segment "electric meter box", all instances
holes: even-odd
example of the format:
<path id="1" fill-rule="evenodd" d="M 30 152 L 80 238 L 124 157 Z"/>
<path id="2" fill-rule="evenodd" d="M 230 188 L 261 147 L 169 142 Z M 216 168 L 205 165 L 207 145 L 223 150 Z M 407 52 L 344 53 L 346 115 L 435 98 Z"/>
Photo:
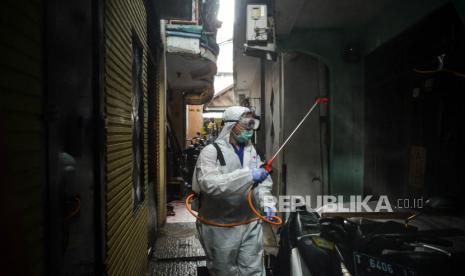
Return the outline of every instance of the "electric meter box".
<path id="1" fill-rule="evenodd" d="M 268 39 L 268 30 L 267 9 L 267 5 L 262 5 L 252 4 L 247 6 L 247 21 L 246 38 L 247 44 L 251 45 L 255 45 L 260 44 L 262 45 L 267 43 Z"/>

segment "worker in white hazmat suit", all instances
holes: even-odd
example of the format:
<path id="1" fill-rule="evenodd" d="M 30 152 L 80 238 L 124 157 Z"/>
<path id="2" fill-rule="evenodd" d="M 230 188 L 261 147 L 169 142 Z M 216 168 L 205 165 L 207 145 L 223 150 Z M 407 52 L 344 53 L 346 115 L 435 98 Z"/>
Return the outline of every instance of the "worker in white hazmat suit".
<path id="1" fill-rule="evenodd" d="M 199 216 L 208 221 L 224 224 L 246 221 L 255 217 L 248 205 L 247 198 L 247 192 L 253 183 L 259 183 L 254 192 L 255 206 L 264 211 L 266 216 L 270 217 L 275 214 L 275 200 L 267 200 L 271 197 L 272 179 L 265 170 L 261 168 L 262 162 L 250 140 L 253 135 L 253 131 L 258 125 L 259 121 L 253 118 L 250 110 L 244 107 L 236 106 L 227 109 L 223 115 L 225 125 L 214 144 L 209 145 L 203 149 L 199 156 L 193 176 L 193 189 L 199 196 Z M 202 223 L 197 220 L 197 227 L 202 245 L 207 257 L 207 267 L 210 274 L 218 276 L 223 275 L 231 276 L 238 275 L 265 275 L 263 260 L 262 222 L 258 219 L 247 224 L 230 227 L 220 227 Z"/>

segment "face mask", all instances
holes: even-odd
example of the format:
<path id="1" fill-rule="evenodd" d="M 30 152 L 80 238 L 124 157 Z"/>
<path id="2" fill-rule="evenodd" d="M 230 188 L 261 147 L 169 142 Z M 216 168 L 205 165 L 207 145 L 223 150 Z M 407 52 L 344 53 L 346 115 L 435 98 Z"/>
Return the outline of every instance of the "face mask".
<path id="1" fill-rule="evenodd" d="M 247 143 L 252 137 L 253 135 L 253 131 L 251 130 L 242 130 L 239 134 L 235 134 L 233 131 L 234 137 L 234 138 L 239 144 L 243 145 Z"/>

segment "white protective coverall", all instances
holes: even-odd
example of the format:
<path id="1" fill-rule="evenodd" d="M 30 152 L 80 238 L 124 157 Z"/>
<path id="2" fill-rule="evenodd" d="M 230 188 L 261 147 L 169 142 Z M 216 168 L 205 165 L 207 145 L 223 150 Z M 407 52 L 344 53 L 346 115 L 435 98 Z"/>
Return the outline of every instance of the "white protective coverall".
<path id="1" fill-rule="evenodd" d="M 225 160 L 225 166 L 221 166 L 217 156 L 217 151 L 213 145 L 209 145 L 203 149 L 199 156 L 193 176 L 193 190 L 200 195 L 199 217 L 218 223 L 232 223 L 244 221 L 255 217 L 248 205 L 247 198 L 247 192 L 252 183 L 251 169 L 261 167 L 262 162 L 253 145 L 249 142 L 244 149 L 243 166 L 241 166 L 240 160 L 229 141 L 230 134 L 236 122 L 227 122 L 215 142 L 219 145 Z M 248 275 L 257 275 L 264 276 L 262 226 L 260 221 L 255 221 L 245 225 L 230 227 L 220 227 L 208 225 L 197 221 L 197 227 L 203 247 L 207 256 L 207 267 L 211 275 L 221 276 Z M 265 206 L 275 208 L 275 201 L 265 202 L 264 196 L 271 196 L 272 180 L 269 176 L 254 189 L 255 206 L 262 210 Z M 251 112 L 248 108 L 236 106 L 227 109 L 223 115 L 223 121 L 238 120 L 244 113 Z"/>

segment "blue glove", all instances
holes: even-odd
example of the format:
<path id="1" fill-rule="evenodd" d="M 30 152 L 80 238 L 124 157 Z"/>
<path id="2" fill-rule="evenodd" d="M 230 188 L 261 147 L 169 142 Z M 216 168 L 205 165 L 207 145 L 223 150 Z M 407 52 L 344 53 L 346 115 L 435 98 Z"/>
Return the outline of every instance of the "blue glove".
<path id="1" fill-rule="evenodd" d="M 268 173 L 265 169 L 261 168 L 254 168 L 251 173 L 252 174 L 253 182 L 257 183 L 261 183 L 262 182 L 267 178 L 269 174 Z"/>
<path id="2" fill-rule="evenodd" d="M 266 206 L 264 208 L 265 216 L 268 220 L 272 220 L 274 219 L 271 217 L 276 215 L 276 213 L 273 208 Z"/>

